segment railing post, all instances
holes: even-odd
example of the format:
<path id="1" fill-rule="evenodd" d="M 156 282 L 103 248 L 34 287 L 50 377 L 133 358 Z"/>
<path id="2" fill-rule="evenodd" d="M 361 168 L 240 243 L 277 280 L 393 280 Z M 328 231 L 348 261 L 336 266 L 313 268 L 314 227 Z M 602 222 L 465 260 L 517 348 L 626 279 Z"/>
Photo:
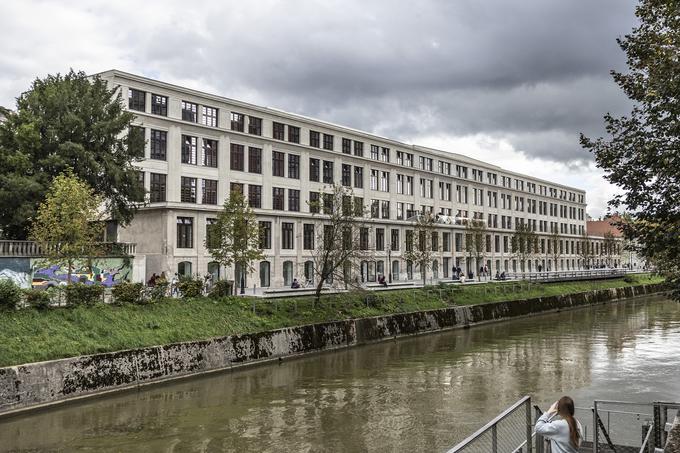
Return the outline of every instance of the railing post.
<path id="1" fill-rule="evenodd" d="M 544 453 L 544 441 L 543 436 L 537 433 L 535 437 L 536 441 L 536 453 Z M 537 422 L 541 415 L 542 415 L 538 407 L 536 405 L 535 410 L 535 422 Z"/>
<path id="2" fill-rule="evenodd" d="M 527 453 L 532 453 L 532 428 L 531 405 L 531 400 L 532 399 L 528 398 L 525 404 L 526 410 L 526 437 Z"/>
<path id="3" fill-rule="evenodd" d="M 598 453 L 599 451 L 598 434 L 598 422 L 597 405 L 597 401 L 594 401 L 593 404 L 593 453 Z"/>
<path id="4" fill-rule="evenodd" d="M 491 432 L 492 430 L 492 453 L 497 453 L 497 424 L 494 424 L 492 427 Z"/>

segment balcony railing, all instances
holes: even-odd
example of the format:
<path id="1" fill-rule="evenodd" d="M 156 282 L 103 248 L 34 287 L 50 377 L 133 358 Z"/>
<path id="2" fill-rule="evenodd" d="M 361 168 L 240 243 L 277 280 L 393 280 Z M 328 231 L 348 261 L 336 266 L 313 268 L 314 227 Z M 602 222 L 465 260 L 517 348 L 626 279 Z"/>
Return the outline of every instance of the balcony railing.
<path id="1" fill-rule="evenodd" d="M 49 244 L 46 248 L 33 241 L 0 240 L 0 257 L 39 257 L 44 256 L 58 247 L 58 244 Z M 133 256 L 136 252 L 136 243 L 110 242 L 102 242 L 96 244 L 97 255 L 108 256 Z"/>

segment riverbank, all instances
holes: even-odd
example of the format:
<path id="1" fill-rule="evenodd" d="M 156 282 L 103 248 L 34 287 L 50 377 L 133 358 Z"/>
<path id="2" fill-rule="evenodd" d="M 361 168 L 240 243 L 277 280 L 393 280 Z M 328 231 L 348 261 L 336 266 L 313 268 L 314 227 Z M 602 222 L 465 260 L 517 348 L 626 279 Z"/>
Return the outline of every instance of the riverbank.
<path id="1" fill-rule="evenodd" d="M 173 343 L 202 340 L 217 337 L 266 331 L 296 326 L 343 320 L 349 318 L 363 318 L 493 302 L 518 300 L 659 283 L 662 278 L 639 274 L 623 279 L 553 283 L 548 284 L 502 283 L 483 285 L 452 285 L 366 294 L 360 292 L 323 296 L 317 305 L 312 298 L 267 300 L 235 297 L 218 300 L 200 298 L 188 300 L 169 299 L 155 304 L 114 306 L 110 305 L 84 306 L 43 311 L 25 310 L 13 312 L 0 312 L 0 366 L 6 366 Z"/>
<path id="2" fill-rule="evenodd" d="M 555 311 L 566 310 L 664 292 L 664 284 L 642 284 L 631 286 L 596 290 L 579 293 L 465 306 L 456 306 L 431 310 L 328 322 L 254 333 L 218 337 L 209 339 L 118 351 L 0 368 L 0 415 L 13 413 L 70 400 L 186 377 L 305 354 L 350 347 L 407 336 L 428 333 Z"/>

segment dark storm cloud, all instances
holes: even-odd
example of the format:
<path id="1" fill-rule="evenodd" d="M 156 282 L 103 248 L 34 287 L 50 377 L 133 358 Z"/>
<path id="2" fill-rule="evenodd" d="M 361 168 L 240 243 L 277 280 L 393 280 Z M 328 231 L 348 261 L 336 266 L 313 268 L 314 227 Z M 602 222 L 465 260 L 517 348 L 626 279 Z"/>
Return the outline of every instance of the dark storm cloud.
<path id="1" fill-rule="evenodd" d="M 197 3 L 187 10 L 184 3 L 163 3 L 139 12 L 145 20 L 136 22 L 127 4 L 89 7 L 89 18 L 107 18 L 100 28 L 127 64 L 122 69 L 210 90 L 219 94 L 314 117 L 408 141 L 429 135 L 484 135 L 505 140 L 529 156 L 570 163 L 590 158 L 578 145 L 578 133 L 600 134 L 603 112 L 624 113 L 629 106 L 608 75 L 610 68 L 624 68 L 624 57 L 614 40 L 633 28 L 633 0 L 565 0 L 369 1 L 281 1 L 263 0 L 259 2 Z"/>

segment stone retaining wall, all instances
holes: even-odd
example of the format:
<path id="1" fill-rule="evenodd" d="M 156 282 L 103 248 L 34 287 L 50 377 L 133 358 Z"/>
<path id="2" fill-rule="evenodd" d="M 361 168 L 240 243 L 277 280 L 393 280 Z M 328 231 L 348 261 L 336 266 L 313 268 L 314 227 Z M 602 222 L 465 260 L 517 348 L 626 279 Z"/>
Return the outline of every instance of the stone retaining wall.
<path id="1" fill-rule="evenodd" d="M 462 327 L 555 310 L 569 309 L 609 301 L 657 293 L 663 290 L 662 285 L 645 285 L 635 287 L 619 288 L 559 296 L 476 305 L 341 321 L 287 328 L 273 331 L 239 335 L 72 358 L 0 368 L 0 415 L 24 410 L 33 407 L 172 379 L 290 356 L 353 346 L 397 337 Z"/>

